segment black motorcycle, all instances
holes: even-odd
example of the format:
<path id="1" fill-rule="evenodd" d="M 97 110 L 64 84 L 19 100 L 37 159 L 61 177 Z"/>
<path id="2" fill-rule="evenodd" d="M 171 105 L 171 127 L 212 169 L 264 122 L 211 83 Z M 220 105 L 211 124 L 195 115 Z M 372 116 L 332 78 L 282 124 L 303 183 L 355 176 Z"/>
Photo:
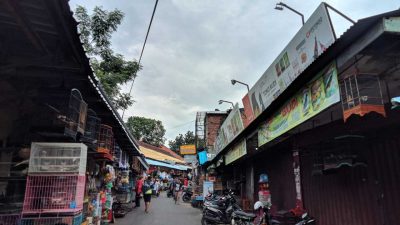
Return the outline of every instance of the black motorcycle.
<path id="1" fill-rule="evenodd" d="M 186 189 L 182 196 L 182 200 L 185 202 L 190 202 L 192 197 L 193 193 L 190 189 Z"/>
<path id="2" fill-rule="evenodd" d="M 301 220 L 297 223 L 295 224 L 298 225 L 314 225 L 316 224 L 315 219 L 311 217 L 306 213 L 304 213 L 301 218 Z"/>
<path id="3" fill-rule="evenodd" d="M 167 193 L 167 197 L 170 198 L 173 196 L 173 190 L 172 189 L 168 189 Z"/>
<path id="4" fill-rule="evenodd" d="M 234 198 L 233 193 L 228 193 L 228 195 L 218 199 L 219 200 L 213 201 L 205 201 L 203 209 L 203 214 L 201 223 L 203 224 L 201 225 L 216 224 L 230 224 L 231 222 L 231 216 L 233 212 L 237 212 L 242 210 L 236 202 L 236 199 Z"/>

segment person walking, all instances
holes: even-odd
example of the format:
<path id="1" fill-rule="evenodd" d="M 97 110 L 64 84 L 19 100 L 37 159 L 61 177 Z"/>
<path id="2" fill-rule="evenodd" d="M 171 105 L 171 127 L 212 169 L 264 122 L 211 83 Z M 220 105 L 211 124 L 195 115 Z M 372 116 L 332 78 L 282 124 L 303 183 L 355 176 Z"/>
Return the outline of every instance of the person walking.
<path id="1" fill-rule="evenodd" d="M 149 175 L 143 185 L 143 196 L 145 204 L 145 212 L 148 213 L 150 205 L 153 190 L 153 186 L 152 179 Z"/>
<path id="2" fill-rule="evenodd" d="M 181 192 L 183 188 L 182 182 L 178 179 L 177 180 L 175 184 L 175 197 L 174 195 L 175 204 L 179 204 L 179 200 Z"/>
<path id="3" fill-rule="evenodd" d="M 140 199 L 142 195 L 143 179 L 143 177 L 141 176 L 139 176 L 136 182 L 135 189 L 136 194 L 135 195 L 135 208 L 140 207 Z"/>
<path id="4" fill-rule="evenodd" d="M 153 191 L 155 193 L 152 193 L 158 197 L 159 195 L 160 186 L 160 182 L 157 178 L 154 184 Z"/>

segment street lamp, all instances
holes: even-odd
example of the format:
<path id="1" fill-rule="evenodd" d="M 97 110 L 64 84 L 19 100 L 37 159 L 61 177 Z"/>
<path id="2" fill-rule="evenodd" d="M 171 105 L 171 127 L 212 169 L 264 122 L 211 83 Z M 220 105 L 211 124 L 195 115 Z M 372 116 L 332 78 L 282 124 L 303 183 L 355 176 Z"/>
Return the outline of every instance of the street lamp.
<path id="1" fill-rule="evenodd" d="M 232 85 L 236 85 L 234 84 L 239 83 L 246 86 L 249 93 L 249 85 L 247 84 L 234 79 L 231 80 Z"/>
<path id="2" fill-rule="evenodd" d="M 280 3 L 276 3 L 275 9 L 278 10 L 282 11 L 285 7 L 286 8 L 297 14 L 301 16 L 302 20 L 302 22 L 303 26 L 305 22 L 304 21 L 304 15 L 296 10 L 294 9 L 282 2 L 278 2 Z"/>
<path id="3" fill-rule="evenodd" d="M 223 100 L 219 100 L 218 103 L 221 104 L 225 102 L 225 103 L 229 103 L 232 104 L 232 108 L 234 108 L 234 106 L 233 102 Z"/>

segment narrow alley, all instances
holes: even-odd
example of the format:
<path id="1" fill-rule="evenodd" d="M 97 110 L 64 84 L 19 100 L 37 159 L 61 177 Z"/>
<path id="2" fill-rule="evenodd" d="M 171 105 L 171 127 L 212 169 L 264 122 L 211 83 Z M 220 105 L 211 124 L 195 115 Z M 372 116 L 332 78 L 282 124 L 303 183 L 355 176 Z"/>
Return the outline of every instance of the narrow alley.
<path id="1" fill-rule="evenodd" d="M 147 215 L 144 211 L 144 204 L 142 200 L 141 207 L 135 209 L 123 218 L 117 218 L 115 225 L 133 225 L 137 224 L 152 225 L 201 225 L 201 210 L 194 208 L 188 203 L 180 202 L 179 204 L 175 205 L 172 198 L 167 198 L 165 193 L 162 193 L 159 198 L 153 197 L 152 199 L 149 213 Z"/>

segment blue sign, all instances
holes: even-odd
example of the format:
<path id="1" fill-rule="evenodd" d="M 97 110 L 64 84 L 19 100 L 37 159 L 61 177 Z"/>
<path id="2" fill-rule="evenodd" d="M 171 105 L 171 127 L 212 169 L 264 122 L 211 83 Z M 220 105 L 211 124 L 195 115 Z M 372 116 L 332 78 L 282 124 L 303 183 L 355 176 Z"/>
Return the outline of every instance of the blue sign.
<path id="1" fill-rule="evenodd" d="M 208 161 L 207 152 L 205 151 L 200 152 L 198 154 L 199 160 L 199 164 L 202 165 L 206 162 Z"/>

